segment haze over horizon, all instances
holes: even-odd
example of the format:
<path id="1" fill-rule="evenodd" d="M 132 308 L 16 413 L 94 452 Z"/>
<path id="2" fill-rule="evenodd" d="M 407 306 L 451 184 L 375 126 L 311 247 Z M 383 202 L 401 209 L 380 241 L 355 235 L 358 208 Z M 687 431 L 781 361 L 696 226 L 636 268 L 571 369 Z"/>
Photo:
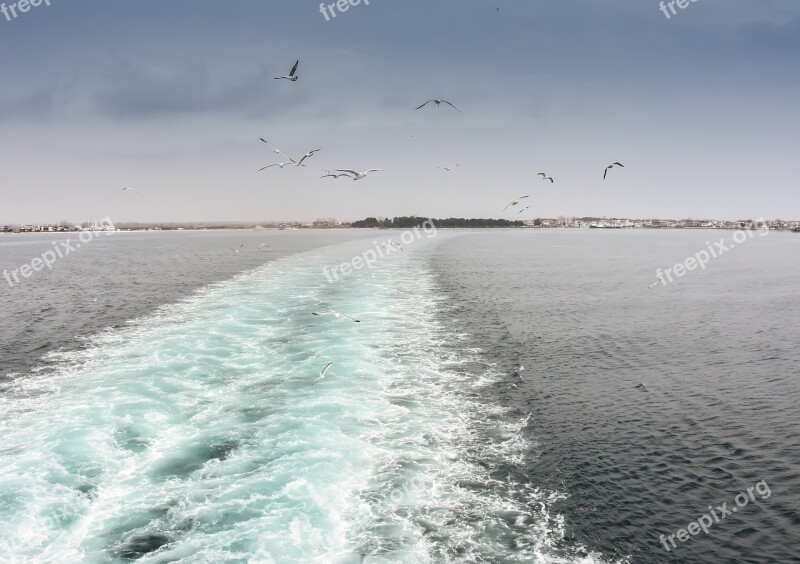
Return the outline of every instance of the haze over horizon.
<path id="1" fill-rule="evenodd" d="M 307 221 L 331 216 L 348 222 L 369 216 L 502 217 L 509 219 L 568 216 L 735 219 L 800 217 L 800 195 L 793 189 L 800 113 L 800 5 L 787 0 L 726 2 L 699 0 L 667 21 L 656 0 L 641 2 L 575 0 L 567 3 L 407 1 L 401 4 L 372 0 L 326 21 L 315 2 L 193 1 L 114 3 L 86 0 L 81 5 L 53 0 L 8 21 L 0 15 L 0 74 L 1 223 L 76 221 L 109 216 L 116 222 Z M 265 137 L 294 157 L 321 147 L 305 168 L 257 170 L 277 161 L 258 137 Z M 361 181 L 320 179 L 325 168 L 385 169 Z M 507 202 L 524 193 L 532 196 L 531 214 L 500 213 Z M 441 106 L 413 109 L 429 98 L 451 99 L 462 112 Z M 300 79 L 294 83 L 272 79 L 287 73 L 298 57 Z M 626 164 L 602 181 L 603 167 L 615 160 Z M 540 182 L 538 171 L 553 175 L 556 184 Z M 461 166 L 447 173 L 437 168 L 457 163 Z"/>

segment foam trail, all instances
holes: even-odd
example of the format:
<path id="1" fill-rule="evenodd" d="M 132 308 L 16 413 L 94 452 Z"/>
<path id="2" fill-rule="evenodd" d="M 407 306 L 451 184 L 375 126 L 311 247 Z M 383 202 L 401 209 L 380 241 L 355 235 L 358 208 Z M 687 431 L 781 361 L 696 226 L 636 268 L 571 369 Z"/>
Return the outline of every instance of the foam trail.
<path id="1" fill-rule="evenodd" d="M 480 351 L 467 349 L 465 338 L 443 322 L 447 301 L 439 295 L 426 266 L 426 245 L 383 258 L 373 269 L 360 271 L 329 285 L 320 267 L 346 260 L 370 247 L 361 241 L 288 257 L 204 291 L 126 327 L 96 335 L 84 350 L 53 355 L 56 370 L 21 377 L 1 391 L 0 550 L 10 561 L 67 562 L 139 561 L 144 562 L 361 562 L 419 562 L 469 560 L 569 561 L 558 548 L 564 522 L 547 509 L 559 496 L 486 470 L 510 466 L 532 454 L 533 444 L 506 413 L 481 394 L 497 375 L 464 369 L 480 361 Z M 309 315 L 319 308 L 333 308 L 360 318 L 361 324 Z M 311 387 L 320 369 L 329 361 L 335 362 L 325 380 Z"/>

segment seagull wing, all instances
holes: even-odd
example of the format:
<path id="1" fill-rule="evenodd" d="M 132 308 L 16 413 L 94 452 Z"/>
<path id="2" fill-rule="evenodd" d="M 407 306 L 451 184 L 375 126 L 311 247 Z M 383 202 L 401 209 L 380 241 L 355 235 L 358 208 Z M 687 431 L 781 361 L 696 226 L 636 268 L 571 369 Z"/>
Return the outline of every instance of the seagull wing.
<path id="1" fill-rule="evenodd" d="M 552 177 L 548 177 L 548 179 L 552 182 L 550 183 L 554 183 L 554 181 Z"/>
<path id="2" fill-rule="evenodd" d="M 359 173 L 356 171 L 349 169 L 337 169 L 336 172 L 340 172 L 350 174 L 354 176 L 357 176 Z"/>
<path id="3" fill-rule="evenodd" d="M 416 110 L 418 110 L 430 103 L 434 101 L 435 100 L 429 100 L 416 108 Z"/>
<path id="4" fill-rule="evenodd" d="M 624 167 L 624 165 L 618 162 L 616 162 L 612 164 L 625 168 Z"/>
<path id="5" fill-rule="evenodd" d="M 442 102 L 447 104 L 454 108 L 455 110 L 460 112 L 460 110 L 454 106 L 451 102 L 444 100 Z"/>
<path id="6" fill-rule="evenodd" d="M 333 363 L 329 362 L 321 371 L 318 378 L 314 380 L 313 384 L 312 385 L 325 378 L 327 371 L 329 370 Z"/>
<path id="7" fill-rule="evenodd" d="M 545 178 L 548 176 L 544 173 L 541 172 L 537 174 L 543 178 Z"/>
<path id="8" fill-rule="evenodd" d="M 603 179 L 605 180 L 607 176 L 607 173 L 610 167 L 607 167 L 604 172 L 604 174 Z"/>
<path id="9" fill-rule="evenodd" d="M 284 153 L 278 149 L 277 152 L 283 155 L 289 159 L 292 163 L 296 163 L 296 162 L 293 158 L 288 155 Z"/>
<path id="10" fill-rule="evenodd" d="M 293 76 L 296 74 L 299 64 L 299 59 L 296 61 L 289 74 L 289 76 Z"/>
<path id="11" fill-rule="evenodd" d="M 368 173 L 373 172 L 382 171 L 382 169 L 370 169 L 366 171 L 365 174 Z"/>
<path id="12" fill-rule="evenodd" d="M 261 171 L 262 171 L 271 167 L 278 166 L 280 166 L 280 163 L 275 163 L 277 164 L 272 164 L 264 167 L 258 170 Z"/>
<path id="13" fill-rule="evenodd" d="M 338 316 L 336 317 L 341 317 L 357 323 L 361 321 L 352 317 L 345 314 L 339 313 L 340 312 L 335 312 L 334 315 Z"/>

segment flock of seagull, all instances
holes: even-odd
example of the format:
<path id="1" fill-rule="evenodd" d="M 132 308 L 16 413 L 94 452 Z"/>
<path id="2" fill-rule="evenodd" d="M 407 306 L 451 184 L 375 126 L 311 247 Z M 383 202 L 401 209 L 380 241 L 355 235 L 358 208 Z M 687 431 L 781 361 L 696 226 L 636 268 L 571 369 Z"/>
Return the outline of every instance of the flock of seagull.
<path id="1" fill-rule="evenodd" d="M 383 169 L 371 169 L 364 171 L 358 171 L 351 169 L 341 169 L 329 170 L 325 169 L 325 174 L 319 178 L 327 178 L 338 179 L 342 177 L 350 178 L 355 181 L 364 179 L 371 173 L 378 172 Z M 289 159 L 289 162 L 281 162 L 270 164 L 258 170 L 262 171 L 274 167 L 282 168 L 293 165 L 297 167 L 304 166 L 303 162 L 314 155 L 319 149 L 308 152 L 298 161 L 290 157 L 267 140 L 260 138 L 264 142 L 271 146 L 275 154 L 280 154 Z M 444 104 L 459 112 L 461 112 L 452 101 L 436 98 L 432 98 L 416 107 L 415 110 L 420 110 L 430 104 L 434 104 L 438 107 Z M 273 77 L 277 80 L 288 80 L 295 83 L 299 77 L 297 73 L 299 66 L 299 58 L 292 67 L 288 75 Z M 519 204 L 521 200 L 531 197 L 527 195 L 518 197 L 504 208 L 503 212 Z M 614 162 L 605 168 L 603 177 L 605 181 L 609 170 L 615 167 L 625 167 L 621 162 Z M 554 184 L 554 177 L 541 171 L 538 175 L 544 181 Z M 456 164 L 448 167 L 436 167 L 444 171 L 449 172 L 461 165 Z M 519 209 L 518 215 L 529 209 L 531 205 Z"/>
<path id="2" fill-rule="evenodd" d="M 306 167 L 305 161 L 313 157 L 320 149 L 313 149 L 307 152 L 298 160 L 291 157 L 269 141 L 262 137 L 260 140 L 271 147 L 273 153 L 289 159 L 267 165 L 259 169 L 259 172 L 276 167 L 282 169 L 286 167 Z M 374 168 L 362 171 L 351 169 L 345 169 L 325 170 L 325 174 L 319 177 L 337 179 L 344 177 L 356 181 L 365 179 L 370 174 L 384 170 Z M 459 112 L 461 111 L 451 101 L 437 98 L 432 98 L 416 107 L 415 110 L 420 110 L 433 103 L 438 107 L 444 104 Z M 299 78 L 298 70 L 299 66 L 298 58 L 287 75 L 273 77 L 277 80 L 287 80 L 295 83 Z M 608 171 L 615 167 L 625 167 L 621 162 L 614 162 L 606 167 L 603 174 L 603 179 L 607 179 Z M 520 201 L 531 196 L 524 195 L 511 202 L 504 208 L 503 212 L 518 205 Z M 543 180 L 554 184 L 554 177 L 544 172 L 536 174 Z M 461 165 L 456 164 L 448 167 L 436 167 L 446 172 L 451 172 Z M 531 205 L 519 209 L 518 216 L 529 209 Z M 122 191 L 137 191 L 133 188 L 126 187 Z"/>

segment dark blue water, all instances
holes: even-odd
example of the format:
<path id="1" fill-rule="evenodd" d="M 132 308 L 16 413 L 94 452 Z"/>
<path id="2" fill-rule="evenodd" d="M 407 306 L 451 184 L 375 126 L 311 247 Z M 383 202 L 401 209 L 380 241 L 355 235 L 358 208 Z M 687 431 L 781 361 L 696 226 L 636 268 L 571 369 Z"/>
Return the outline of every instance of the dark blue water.
<path id="1" fill-rule="evenodd" d="M 542 451 L 527 463 L 522 477 L 569 494 L 553 508 L 567 517 L 568 538 L 615 558 L 630 557 L 631 562 L 800 562 L 800 321 L 800 237 L 786 232 L 755 238 L 668 286 L 649 289 L 658 267 L 667 268 L 706 248 L 706 241 L 732 237 L 730 232 L 653 232 L 539 231 L 471 234 L 442 244 L 435 260 L 440 282 L 458 305 L 457 326 L 475 336 L 477 344 L 519 384 L 511 390 L 497 384 L 497 399 L 515 408 L 520 415 L 532 410 L 533 433 Z M 708 506 L 736 507 L 735 497 L 763 480 L 763 493 L 709 529 L 665 549 L 659 541 L 709 513 Z M 520 363 L 527 383 L 511 376 Z"/>

